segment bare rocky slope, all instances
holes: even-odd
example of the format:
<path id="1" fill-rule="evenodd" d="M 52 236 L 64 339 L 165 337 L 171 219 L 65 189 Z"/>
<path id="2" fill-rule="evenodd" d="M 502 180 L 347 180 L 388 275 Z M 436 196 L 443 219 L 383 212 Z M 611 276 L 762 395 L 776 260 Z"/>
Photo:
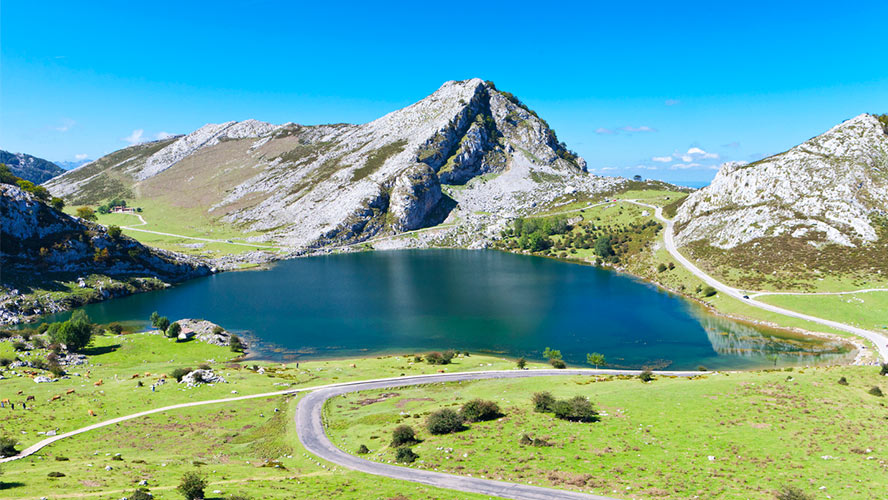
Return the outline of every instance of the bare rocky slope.
<path id="1" fill-rule="evenodd" d="M 190 134 L 123 149 L 69 172 L 44 184 L 54 194 L 70 204 L 95 204 L 108 198 L 149 199 L 185 210 L 198 210 L 202 218 L 234 225 L 256 241 L 267 241 L 298 251 L 353 243 L 436 225 L 446 221 L 456 223 L 440 237 L 464 244 L 482 241 L 486 234 L 495 234 L 497 221 L 574 192 L 595 193 L 611 188 L 623 181 L 587 174 L 584 160 L 568 150 L 544 121 L 513 96 L 480 79 L 449 82 L 423 100 L 363 125 L 342 124 L 307 126 L 292 124 L 274 125 L 253 120 L 207 125 Z"/>
<path id="2" fill-rule="evenodd" d="M 13 153 L 0 150 L 0 163 L 5 164 L 9 167 L 11 172 L 22 179 L 30 181 L 36 184 L 42 183 L 65 172 L 62 168 L 52 162 L 26 154 L 20 153 Z"/>
<path id="3" fill-rule="evenodd" d="M 827 267 L 826 257 L 839 267 L 844 256 L 856 259 L 858 267 L 883 265 L 887 261 L 884 242 L 888 233 L 888 115 L 863 114 L 837 125 L 828 131 L 785 152 L 751 164 L 733 163 L 723 165 L 711 184 L 690 195 L 677 211 L 676 244 L 689 247 L 700 257 L 718 255 L 751 256 L 746 264 L 756 268 L 773 267 L 776 261 L 786 260 L 788 265 L 803 262 L 810 267 Z"/>
<path id="4" fill-rule="evenodd" d="M 21 317 L 63 310 L 84 303 L 151 288 L 211 273 L 210 268 L 205 264 L 180 255 L 149 248 L 123 235 L 110 234 L 107 228 L 68 215 L 51 207 L 15 185 L 0 184 L 0 266 L 2 273 L 0 288 L 0 323 L 15 322 Z M 75 294 L 65 293 L 53 298 L 53 290 L 63 291 L 67 289 L 65 282 L 78 282 L 81 290 Z M 47 293 L 34 293 L 39 288 Z"/>

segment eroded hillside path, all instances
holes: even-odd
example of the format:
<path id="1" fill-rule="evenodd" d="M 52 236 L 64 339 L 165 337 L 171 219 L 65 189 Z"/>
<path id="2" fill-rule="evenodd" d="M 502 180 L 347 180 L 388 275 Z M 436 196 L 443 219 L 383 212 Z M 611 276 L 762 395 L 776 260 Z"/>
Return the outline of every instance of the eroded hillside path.
<path id="1" fill-rule="evenodd" d="M 798 312 L 759 301 L 752 298 L 751 292 L 736 288 L 723 283 L 703 271 L 679 252 L 674 242 L 674 220 L 665 218 L 662 212 L 662 207 L 651 205 L 634 200 L 624 200 L 630 203 L 654 209 L 656 218 L 665 223 L 664 240 L 666 248 L 674 258 L 693 274 L 718 291 L 739 300 L 744 303 L 760 309 L 813 322 L 851 333 L 869 340 L 874 344 L 882 360 L 888 363 L 888 337 L 880 333 L 846 324 Z M 802 292 L 793 294 L 804 295 L 810 295 Z M 769 292 L 762 292 L 757 295 L 769 294 Z M 819 293 L 809 293 L 814 296 Z M 858 291 L 849 293 L 862 293 Z M 872 291 L 882 291 L 873 289 Z"/>

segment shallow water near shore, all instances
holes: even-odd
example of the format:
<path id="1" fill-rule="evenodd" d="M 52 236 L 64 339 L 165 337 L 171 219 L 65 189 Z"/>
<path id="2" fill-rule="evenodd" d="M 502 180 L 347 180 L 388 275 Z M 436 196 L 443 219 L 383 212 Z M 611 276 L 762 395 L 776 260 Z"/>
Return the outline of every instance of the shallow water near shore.
<path id="1" fill-rule="evenodd" d="M 409 250 L 332 255 L 283 261 L 266 270 L 224 273 L 194 280 L 166 289 L 89 305 L 82 308 L 95 322 L 131 322 L 144 327 L 152 310 L 173 319 L 189 317 L 207 319 L 255 340 L 252 356 L 278 360 L 398 354 L 447 349 L 540 359 L 545 346 L 561 350 L 568 365 L 584 365 L 586 353 L 601 352 L 612 367 L 691 369 L 732 369 L 847 362 L 855 355 L 845 344 L 787 333 L 716 316 L 688 300 L 612 271 L 547 259 L 490 251 L 448 250 Z M 70 313 L 48 316 L 45 321 L 64 320 Z"/>

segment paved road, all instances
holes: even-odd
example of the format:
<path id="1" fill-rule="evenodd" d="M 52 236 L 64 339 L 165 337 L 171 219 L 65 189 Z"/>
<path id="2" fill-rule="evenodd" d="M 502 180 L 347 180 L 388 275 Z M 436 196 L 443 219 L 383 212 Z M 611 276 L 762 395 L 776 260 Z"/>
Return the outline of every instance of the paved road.
<path id="1" fill-rule="evenodd" d="M 870 288 L 868 289 L 864 289 L 835 292 L 776 292 L 764 291 L 752 293 L 749 296 L 753 298 L 770 295 L 844 295 L 874 292 L 888 292 L 888 288 Z"/>
<path id="2" fill-rule="evenodd" d="M 821 318 L 786 309 L 750 298 L 743 298 L 750 293 L 727 285 L 717 280 L 700 269 L 679 252 L 674 242 L 674 220 L 663 217 L 662 208 L 632 200 L 625 201 L 654 209 L 656 217 L 667 225 L 664 234 L 665 246 L 672 256 L 696 276 L 720 292 L 735 298 L 751 306 L 780 314 L 813 322 L 851 333 L 867 339 L 873 342 L 883 360 L 888 363 L 888 337 L 877 332 L 856 327 L 835 321 Z"/>
<path id="3" fill-rule="evenodd" d="M 347 453 L 336 447 L 329 439 L 325 431 L 323 419 L 323 406 L 328 399 L 350 392 L 400 387 L 431 383 L 489 379 L 519 378 L 549 376 L 606 374 L 638 374 L 638 371 L 570 369 L 562 370 L 547 369 L 542 370 L 467 372 L 371 381 L 339 386 L 331 386 L 311 392 L 298 403 L 296 417 L 297 431 L 300 441 L 307 450 L 323 459 L 347 468 L 370 474 L 423 484 L 430 486 L 505 498 L 525 500 L 577 499 L 592 500 L 615 500 L 610 498 L 591 494 L 546 488 L 537 486 L 448 474 L 439 472 L 397 466 L 366 460 Z M 701 372 L 657 372 L 666 375 L 689 376 L 699 375 Z"/>

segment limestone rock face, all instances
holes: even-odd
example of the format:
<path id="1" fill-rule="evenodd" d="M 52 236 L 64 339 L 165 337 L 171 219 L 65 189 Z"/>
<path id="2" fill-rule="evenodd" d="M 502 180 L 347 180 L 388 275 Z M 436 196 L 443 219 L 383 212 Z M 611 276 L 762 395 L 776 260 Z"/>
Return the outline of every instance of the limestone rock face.
<path id="1" fill-rule="evenodd" d="M 140 199 L 162 200 L 178 207 L 202 210 L 207 217 L 260 235 L 253 241 L 273 243 L 300 251 L 363 241 L 439 223 L 455 210 L 460 225 L 491 225 L 481 217 L 500 218 L 517 214 L 569 192 L 593 193 L 612 188 L 621 181 L 587 174 L 584 160 L 570 152 L 543 120 L 512 95 L 478 79 L 446 82 L 434 93 L 416 103 L 362 125 L 340 124 L 305 126 L 294 124 L 273 125 L 253 120 L 207 125 L 187 135 L 138 145 L 111 154 L 50 181 L 46 188 L 70 204 L 95 203 L 113 197 L 122 197 L 137 205 Z M 460 234 L 478 234 L 461 228 Z"/>
<path id="2" fill-rule="evenodd" d="M 13 153 L 0 150 L 0 163 L 7 165 L 12 173 L 20 178 L 39 184 L 44 182 L 63 173 L 64 169 L 52 162 L 23 153 Z"/>
<path id="3" fill-rule="evenodd" d="M 684 245 L 697 240 L 705 240 L 715 247 L 727 249 L 761 238 L 785 235 L 805 239 L 814 245 L 835 244 L 852 247 L 874 241 L 878 238 L 872 217 L 888 215 L 888 131 L 875 115 L 863 114 L 836 126 L 827 132 L 785 152 L 751 164 L 734 163 L 724 164 L 710 185 L 690 195 L 677 212 L 677 244 Z"/>

